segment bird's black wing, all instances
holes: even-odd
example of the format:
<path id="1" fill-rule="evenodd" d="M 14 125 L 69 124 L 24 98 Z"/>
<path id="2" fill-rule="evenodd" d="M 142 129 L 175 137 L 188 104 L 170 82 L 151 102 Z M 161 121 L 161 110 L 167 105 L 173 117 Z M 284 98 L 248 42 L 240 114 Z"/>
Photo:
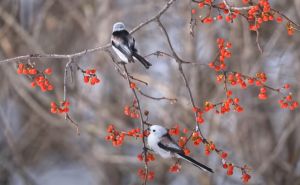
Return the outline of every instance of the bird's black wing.
<path id="1" fill-rule="evenodd" d="M 189 162 L 195 166 L 205 171 L 207 171 L 213 173 L 213 170 L 205 165 L 197 161 L 190 157 L 185 155 L 184 152 L 176 143 L 168 133 L 167 133 L 163 136 L 162 136 L 161 140 L 158 144 L 159 147 L 165 150 L 175 153 L 181 157 L 183 159 Z"/>
<path id="2" fill-rule="evenodd" d="M 137 52 L 137 49 L 135 47 L 135 40 L 130 34 L 128 38 L 128 43 L 131 50 L 131 51 L 136 52 Z"/>
<path id="3" fill-rule="evenodd" d="M 126 30 L 123 31 L 118 31 L 113 33 L 112 38 L 112 45 L 116 48 L 122 53 L 130 60 L 128 61 L 133 61 L 132 55 L 132 51 L 133 51 L 131 47 L 132 43 L 132 41 L 130 42 L 128 41 L 132 38 Z M 134 44 L 133 42 L 133 46 L 134 48 Z"/>
<path id="4" fill-rule="evenodd" d="M 158 144 L 159 147 L 165 150 L 170 151 L 174 153 L 183 153 L 181 154 L 185 153 L 183 151 L 176 143 L 167 132 L 161 139 L 159 143 Z"/>

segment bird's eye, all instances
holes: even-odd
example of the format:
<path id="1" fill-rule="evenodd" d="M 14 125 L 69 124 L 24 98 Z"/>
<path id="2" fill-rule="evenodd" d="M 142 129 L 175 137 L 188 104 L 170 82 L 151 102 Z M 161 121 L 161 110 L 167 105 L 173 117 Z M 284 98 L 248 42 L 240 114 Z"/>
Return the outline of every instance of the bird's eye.
<path id="1" fill-rule="evenodd" d="M 153 130 L 154 133 L 156 130 Z"/>

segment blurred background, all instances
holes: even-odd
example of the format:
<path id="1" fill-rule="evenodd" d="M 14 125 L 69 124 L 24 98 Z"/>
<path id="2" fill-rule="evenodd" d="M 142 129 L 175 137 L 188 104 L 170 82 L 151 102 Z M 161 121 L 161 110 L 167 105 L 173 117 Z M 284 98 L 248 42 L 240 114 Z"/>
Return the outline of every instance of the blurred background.
<path id="1" fill-rule="evenodd" d="M 61 117 L 50 113 L 50 102 L 63 100 L 63 76 L 66 60 L 51 59 L 33 59 L 39 69 L 52 68 L 54 73 L 49 80 L 55 85 L 55 91 L 45 93 L 30 86 L 30 82 L 26 77 L 16 74 L 16 63 L 0 65 L 0 185 L 98 185 L 102 184 L 119 185 L 132 185 L 141 184 L 140 178 L 136 175 L 137 169 L 144 166 L 135 158 L 142 150 L 141 142 L 131 138 L 127 139 L 124 145 L 118 148 L 112 147 L 111 143 L 105 141 L 107 124 L 114 123 L 119 130 L 128 130 L 139 126 L 139 121 L 126 117 L 123 113 L 123 106 L 132 104 L 133 96 L 126 81 L 115 70 L 110 57 L 105 53 L 97 52 L 75 59 L 82 68 L 95 68 L 102 81 L 100 85 L 90 86 L 83 83 L 82 74 L 78 72 L 73 80 L 68 79 L 68 93 L 71 104 L 70 116 L 80 125 L 81 135 L 76 136 L 76 130 Z M 129 30 L 156 14 L 165 4 L 166 0 L 42 0 L 0 0 L 0 59 L 33 53 L 74 53 L 85 49 L 103 45 L 109 42 L 113 23 L 120 21 L 124 22 Z M 210 114 L 205 115 L 206 122 L 202 128 L 203 132 L 221 148 L 229 152 L 229 159 L 239 165 L 248 164 L 254 170 L 249 184 L 262 185 L 300 185 L 300 146 L 299 129 L 300 117 L 299 110 L 292 111 L 280 109 L 278 102 L 280 96 L 275 93 L 269 93 L 269 100 L 259 101 L 257 97 L 259 89 L 251 87 L 244 90 L 233 88 L 234 95 L 240 99 L 245 111 L 238 114 L 234 112 L 221 116 Z M 239 18 L 231 25 L 221 22 L 209 25 L 196 24 L 194 38 L 189 33 L 189 28 L 191 3 L 187 1 L 178 1 L 163 15 L 162 20 L 179 55 L 185 60 L 208 64 L 217 51 L 215 38 L 222 37 L 231 41 L 233 45 L 229 69 L 251 75 L 263 71 L 269 76 L 268 84 L 277 88 L 286 83 L 291 83 L 294 97 L 299 101 L 300 57 L 300 35 L 296 32 L 294 36 L 288 36 L 284 24 L 269 23 L 263 26 L 259 41 L 265 53 L 260 54 L 255 41 L 256 34 L 248 31 L 248 22 Z M 175 62 L 168 58 L 151 56 L 147 59 L 154 65 L 148 70 L 138 63 L 128 65 L 129 71 L 135 76 L 150 83 L 148 87 L 141 86 L 142 90 L 153 96 L 164 96 L 179 99 L 174 105 L 166 101 L 154 101 L 141 96 L 142 108 L 150 111 L 150 122 L 172 127 L 177 123 L 183 128 L 193 128 L 194 119 L 187 93 Z M 213 175 L 202 172 L 184 162 L 180 174 L 171 174 L 167 171 L 172 162 L 158 157 L 156 161 L 150 164 L 150 169 L 156 172 L 155 179 L 148 184 L 195 185 L 229 185 L 242 184 L 240 171 L 230 177 L 226 176 L 226 172 L 215 155 L 204 156 L 204 146 L 198 148 L 192 147 L 192 156 L 216 170 Z M 215 84 L 215 72 L 200 65 L 185 65 L 184 69 L 188 76 L 197 104 L 202 105 L 205 101 L 218 102 L 224 98 L 223 86 Z M 144 56 L 157 50 L 171 53 L 160 29 L 154 21 L 134 34 L 139 52 Z M 271 5 L 287 15 L 300 24 L 300 0 L 270 0 Z"/>

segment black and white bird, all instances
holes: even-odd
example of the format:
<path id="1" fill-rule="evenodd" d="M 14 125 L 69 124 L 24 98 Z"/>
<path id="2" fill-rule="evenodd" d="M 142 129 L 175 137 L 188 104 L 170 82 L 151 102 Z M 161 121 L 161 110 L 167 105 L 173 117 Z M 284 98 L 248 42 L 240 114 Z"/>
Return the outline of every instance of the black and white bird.
<path id="1" fill-rule="evenodd" d="M 137 49 L 135 47 L 135 40 L 129 33 L 125 28 L 125 26 L 122 22 L 118 22 L 113 25 L 112 38 L 111 36 L 112 46 L 113 49 L 122 61 L 126 63 L 130 62 L 134 62 L 135 59 L 142 63 L 147 69 L 151 66 L 151 63 L 150 63 L 137 53 Z"/>
<path id="2" fill-rule="evenodd" d="M 149 128 L 150 132 L 150 133 L 147 139 L 148 147 L 149 145 L 150 149 L 164 158 L 181 158 L 187 161 L 202 170 L 213 173 L 213 170 L 205 165 L 200 163 L 194 159 L 190 157 L 185 155 L 184 152 L 171 137 L 169 134 L 167 129 L 159 125 L 153 125 Z"/>

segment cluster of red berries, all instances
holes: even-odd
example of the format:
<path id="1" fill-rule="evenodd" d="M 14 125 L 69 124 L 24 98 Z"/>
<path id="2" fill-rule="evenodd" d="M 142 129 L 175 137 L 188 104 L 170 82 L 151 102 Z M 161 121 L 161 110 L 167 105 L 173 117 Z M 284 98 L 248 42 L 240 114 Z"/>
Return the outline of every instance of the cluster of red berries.
<path id="1" fill-rule="evenodd" d="M 107 133 L 110 135 L 108 135 L 104 138 L 108 141 L 111 141 L 113 146 L 115 147 L 120 146 L 122 145 L 126 134 L 122 132 L 117 131 L 113 125 L 109 125 L 107 129 Z"/>
<path id="2" fill-rule="evenodd" d="M 206 156 L 210 155 L 211 152 L 216 150 L 216 147 L 214 143 L 213 142 L 209 142 L 205 144 L 205 155 L 208 155 Z"/>
<path id="3" fill-rule="evenodd" d="M 241 178 L 243 182 L 244 183 L 248 183 L 251 178 L 251 176 L 245 172 L 243 172 L 243 174 Z"/>
<path id="4" fill-rule="evenodd" d="M 225 18 L 226 22 L 230 23 L 231 22 L 241 13 L 237 10 L 229 11 L 226 7 L 225 3 L 223 2 L 220 3 L 213 6 L 218 8 L 218 10 L 222 10 L 224 14 L 228 14 Z M 212 17 L 209 13 L 209 15 L 202 19 L 202 22 L 208 24 L 212 23 L 214 20 L 218 20 L 219 21 L 223 19 L 223 16 L 222 16 L 220 11 L 217 12 L 219 13 L 217 17 Z M 198 7 L 201 9 L 205 6 L 207 6 L 211 8 L 213 5 L 211 0 L 204 0 L 198 3 Z M 196 9 L 192 9 L 192 14 L 197 14 Z M 211 11 L 210 12 L 211 14 Z"/>
<path id="5" fill-rule="evenodd" d="M 175 165 L 170 166 L 169 171 L 171 173 L 176 173 L 180 172 L 181 168 L 181 165 L 177 163 L 173 164 Z"/>
<path id="6" fill-rule="evenodd" d="M 176 126 L 172 128 L 169 129 L 169 134 L 172 135 L 179 135 L 180 133 L 180 129 L 178 124 L 176 124 Z M 183 128 L 182 131 L 183 134 L 187 134 L 188 133 L 188 129 L 187 128 Z"/>
<path id="7" fill-rule="evenodd" d="M 138 101 L 134 100 L 132 105 L 130 106 L 126 105 L 124 108 L 124 111 L 123 111 L 125 115 L 134 119 L 136 119 L 140 117 L 139 111 L 138 108 L 137 102 Z"/>
<path id="8" fill-rule="evenodd" d="M 198 132 L 193 132 L 192 135 L 192 140 L 194 145 L 196 146 L 200 145 L 203 141 L 202 136 L 201 138 Z"/>
<path id="9" fill-rule="evenodd" d="M 154 175 L 155 175 L 154 171 L 148 171 L 148 173 L 147 175 L 144 169 L 139 169 L 137 173 L 140 178 L 142 179 L 153 180 L 154 179 Z"/>
<path id="10" fill-rule="evenodd" d="M 68 101 L 64 101 L 59 104 L 54 103 L 56 102 L 51 102 L 51 113 L 55 114 L 58 113 L 68 113 L 69 111 L 69 107 L 70 103 Z"/>
<path id="11" fill-rule="evenodd" d="M 135 137 L 136 138 L 140 138 L 148 136 L 148 134 L 145 130 L 144 133 L 142 133 L 140 132 L 140 128 L 134 128 L 126 132 L 124 131 L 117 131 L 114 126 L 115 125 L 109 125 L 107 129 L 107 131 L 108 135 L 104 138 L 108 141 L 111 141 L 113 146 L 117 147 L 122 145 L 125 138 L 125 136 Z"/>
<path id="12" fill-rule="evenodd" d="M 45 92 L 47 91 L 51 91 L 55 88 L 53 86 L 47 78 L 46 79 L 44 75 L 40 75 L 35 77 L 33 82 L 31 82 L 31 86 L 33 87 L 38 86 L 40 87 L 41 91 Z"/>
<path id="13" fill-rule="evenodd" d="M 155 160 L 155 158 L 153 154 L 147 151 L 148 152 L 143 152 L 139 154 L 138 155 L 137 157 L 139 161 L 146 161 L 144 162 L 148 163 Z M 144 169 L 139 169 L 137 174 L 138 174 L 139 177 L 144 180 L 147 178 L 147 180 L 153 180 L 154 178 L 154 172 L 149 170 L 147 175 Z"/>
<path id="14" fill-rule="evenodd" d="M 249 174 L 248 175 L 246 171 L 250 170 L 249 169 L 247 165 L 244 165 L 244 167 L 237 167 L 235 168 L 240 168 L 240 169 L 242 172 L 242 177 L 241 177 L 244 183 L 246 183 L 250 180 L 251 176 Z M 226 163 L 226 161 L 224 160 L 222 160 L 223 164 L 223 168 L 226 169 L 227 169 L 227 175 L 229 176 L 233 175 L 234 170 L 235 166 L 231 163 Z"/>
<path id="15" fill-rule="evenodd" d="M 215 112 L 218 114 L 224 114 L 230 112 L 231 108 L 231 105 L 234 106 L 234 110 L 238 112 L 243 112 L 243 107 L 239 105 L 239 98 L 231 98 L 232 92 L 231 90 L 227 90 L 226 93 L 227 99 L 220 103 L 214 104 L 210 102 L 206 101 L 204 105 L 204 112 L 200 110 L 202 109 L 198 108 L 193 108 L 194 113 L 196 111 L 197 116 L 196 119 L 197 123 L 201 124 L 204 123 L 203 115 L 205 111 L 206 112 L 208 112 L 215 109 Z M 220 106 L 220 109 L 218 109 L 218 106 Z"/>
<path id="16" fill-rule="evenodd" d="M 252 22 L 252 23 L 249 27 L 250 30 L 255 31 L 259 29 L 264 22 L 272 21 L 275 19 L 273 14 L 275 13 L 271 12 L 271 7 L 268 1 L 269 0 L 259 0 L 258 4 L 255 5 L 251 7 L 252 8 L 248 10 L 248 17 L 247 15 L 248 20 Z M 277 19 L 278 22 L 281 22 L 283 18 L 279 17 Z"/>
<path id="17" fill-rule="evenodd" d="M 228 74 L 227 79 L 228 82 L 233 86 L 237 85 L 235 84 L 240 84 L 241 88 L 246 88 L 248 82 L 248 85 L 255 85 L 260 88 L 260 93 L 259 91 L 258 98 L 261 100 L 265 100 L 268 98 L 267 91 L 268 89 L 276 92 L 280 92 L 284 89 L 287 89 L 286 90 L 290 88 L 290 84 L 285 84 L 282 88 L 276 89 L 270 87 L 265 85 L 266 81 L 267 81 L 267 77 L 265 73 L 259 72 L 261 73 L 256 73 L 256 77 L 251 77 L 237 73 L 232 73 Z M 284 109 L 287 108 L 291 110 L 295 110 L 299 106 L 298 102 L 293 100 L 291 93 L 290 94 L 284 97 L 280 100 L 279 101 L 280 107 Z M 238 105 L 239 99 L 237 98 L 233 98 L 235 99 L 228 98 L 226 101 L 222 106 L 220 111 L 215 111 L 218 113 L 222 113 L 229 112 L 230 108 L 229 107 L 231 103 L 235 105 L 236 105 L 235 109 L 238 113 L 239 112 L 243 111 L 242 107 Z M 211 103 L 207 102 L 206 101 L 206 105 L 205 110 L 210 110 L 212 109 L 217 106 Z M 225 82 L 225 76 L 224 74 L 221 74 L 217 75 L 217 81 L 220 82 L 224 80 Z M 232 93 L 230 90 L 226 92 L 226 97 L 230 97 Z M 247 79 L 247 84 L 246 82 Z"/>
<path id="18" fill-rule="evenodd" d="M 132 129 L 128 131 L 127 131 L 126 135 L 129 136 L 137 138 L 139 137 L 142 138 L 143 136 L 144 135 L 140 133 L 140 128 L 134 128 Z"/>
<path id="19" fill-rule="evenodd" d="M 18 74 L 29 75 L 35 75 L 39 72 L 38 71 L 36 68 L 35 69 L 33 65 L 29 64 L 27 64 L 19 63 L 17 68 L 17 72 Z"/>
<path id="20" fill-rule="evenodd" d="M 231 105 L 234 106 L 234 110 L 237 112 L 242 112 L 244 111 L 243 107 L 239 104 L 239 98 L 230 98 L 231 94 L 232 96 L 232 92 L 233 91 L 229 90 L 226 92 L 227 98 L 223 103 L 222 101 L 222 103 L 219 110 L 216 110 L 216 113 L 219 114 L 224 114 L 230 112 L 231 108 Z"/>
<path id="21" fill-rule="evenodd" d="M 252 22 L 252 23 L 249 27 L 249 29 L 253 31 L 257 31 L 261 26 L 264 22 L 272 21 L 276 20 L 279 23 L 283 22 L 283 18 L 279 15 L 275 20 L 274 15 L 277 13 L 273 11 L 268 0 L 259 0 L 258 4 L 252 7 L 248 12 L 248 20 Z M 291 23 L 292 22 L 288 22 L 286 28 L 287 26 L 288 35 L 293 35 L 295 31 L 295 29 Z M 250 3 L 247 1 L 245 1 L 245 3 Z"/>
<path id="22" fill-rule="evenodd" d="M 267 89 L 265 87 L 261 87 L 260 90 L 260 94 L 259 92 L 258 98 L 262 100 L 266 100 L 268 98 L 267 93 Z"/>
<path id="23" fill-rule="evenodd" d="M 199 124 L 203 124 L 205 120 L 204 120 L 203 116 L 203 112 L 199 107 L 195 107 L 192 109 L 195 114 L 196 112 L 196 122 Z"/>
<path id="24" fill-rule="evenodd" d="M 94 85 L 98 83 L 100 83 L 100 79 L 98 78 L 96 74 L 96 70 L 94 69 L 88 69 L 84 71 L 83 70 L 84 76 L 84 83 L 92 85 Z"/>
<path id="25" fill-rule="evenodd" d="M 239 73 L 229 73 L 227 77 L 228 82 L 233 86 L 237 85 L 238 83 L 243 89 L 247 88 L 247 86 L 246 79 L 249 85 L 253 85 L 255 83 L 256 86 L 261 86 L 259 95 L 258 96 L 259 99 L 263 100 L 267 99 L 267 90 L 264 84 L 267 80 L 266 74 L 264 73 L 257 73 L 255 78 L 249 77 L 246 76 Z M 225 78 L 226 78 L 224 74 L 222 74 L 217 76 L 217 81 L 220 82 Z M 228 91 L 227 93 L 227 98 L 228 96 Z M 224 83 L 226 83 L 225 81 Z"/>
<path id="26" fill-rule="evenodd" d="M 293 98 L 291 94 L 288 95 L 284 97 L 280 100 L 279 101 L 280 107 L 284 109 L 288 109 L 287 108 L 291 110 L 296 110 L 294 109 L 298 108 L 299 104 L 298 102 L 293 100 Z"/>
<path id="27" fill-rule="evenodd" d="M 176 126 L 172 128 L 169 129 L 169 134 L 172 135 L 179 135 L 180 133 L 179 125 L 177 123 Z"/>
<path id="28" fill-rule="evenodd" d="M 217 82 L 221 82 L 224 81 L 224 83 L 228 81 L 230 85 L 234 86 L 238 84 L 239 84 L 242 89 L 248 88 L 247 87 L 247 82 L 249 86 L 250 85 L 254 85 L 255 84 L 257 86 L 264 86 L 264 84 L 267 80 L 266 74 L 261 72 L 256 74 L 256 77 L 249 77 L 240 73 L 235 72 L 231 72 L 227 74 L 226 75 L 222 74 L 217 75 Z M 226 79 L 227 81 L 224 80 Z"/>
<path id="29" fill-rule="evenodd" d="M 46 75 L 51 75 L 52 73 L 51 67 L 46 69 L 42 72 L 38 71 L 32 64 L 27 64 L 19 63 L 18 66 L 17 73 L 20 74 L 25 75 L 29 75 L 32 80 L 31 85 L 33 88 L 37 86 L 44 92 L 48 91 L 52 91 L 54 88 L 52 84 L 50 82 L 46 77 Z"/>
<path id="30" fill-rule="evenodd" d="M 227 169 L 227 175 L 229 176 L 233 175 L 234 169 L 234 165 L 232 163 L 228 163 L 224 162 L 223 167 L 225 169 Z"/>
<path id="31" fill-rule="evenodd" d="M 223 159 L 223 168 L 226 169 L 227 169 L 227 173 L 225 173 L 229 176 L 232 176 L 233 175 L 235 166 L 231 163 L 226 163 L 225 159 L 224 161 Z M 241 168 L 242 167 L 238 167 L 240 168 L 242 172 L 242 176 L 241 178 L 244 184 L 245 183 L 249 182 L 249 181 L 251 178 L 251 176 L 245 171 L 249 168 L 246 165 L 245 166 Z"/>
<path id="32" fill-rule="evenodd" d="M 231 57 L 231 52 L 227 49 L 230 49 L 232 46 L 233 45 L 229 42 L 225 42 L 225 40 L 221 38 L 218 38 L 217 41 L 218 46 L 219 50 L 219 52 L 217 58 L 216 57 L 215 61 L 209 63 L 209 67 L 210 67 L 216 71 L 218 71 L 226 69 L 225 59 L 227 58 L 227 59 Z"/>
<path id="33" fill-rule="evenodd" d="M 138 155 L 137 157 L 139 161 L 144 161 L 144 158 L 146 163 L 147 161 L 147 163 L 155 160 L 155 158 L 153 154 L 149 152 L 146 152 L 146 156 L 145 157 L 145 152 L 138 154 Z"/>
<path id="34" fill-rule="evenodd" d="M 246 18 L 249 22 L 249 30 L 256 31 L 260 28 L 263 23 L 276 20 L 279 23 L 283 22 L 283 18 L 276 11 L 272 9 L 270 5 L 269 0 L 259 0 L 257 4 L 249 0 L 242 0 L 243 3 L 249 5 L 250 9 L 249 10 L 244 12 L 244 11 L 240 12 L 239 10 L 229 10 L 225 3 L 223 2 L 214 5 L 212 0 L 202 0 L 202 1 L 198 3 L 198 8 L 201 9 L 205 7 L 206 6 L 210 9 L 208 15 L 204 17 L 201 21 L 202 22 L 206 24 L 210 24 L 214 22 L 214 19 L 218 21 L 223 20 L 222 12 L 224 13 L 225 19 L 226 22 L 230 23 L 240 15 L 241 15 Z M 291 22 L 289 21 L 287 24 L 286 28 L 287 28 L 288 35 L 293 35 L 295 31 L 295 28 Z M 214 11 L 211 11 L 212 8 L 216 8 L 218 13 L 219 14 L 215 17 L 210 14 Z M 194 7 L 191 11 L 192 14 L 196 14 L 198 12 L 197 11 Z"/>
<path id="35" fill-rule="evenodd" d="M 252 21 L 252 23 L 249 27 L 249 29 L 253 31 L 257 31 L 261 26 L 264 22 L 272 21 L 276 20 L 279 23 L 283 22 L 283 19 L 279 14 L 275 20 L 274 15 L 277 13 L 273 11 L 268 0 L 259 0 L 258 4 L 257 4 L 251 8 L 248 12 L 248 20 L 251 21 Z M 295 29 L 291 23 L 292 22 L 288 22 L 286 27 L 287 29 L 288 35 L 293 35 L 295 31 Z M 249 3 L 249 1 L 248 0 L 244 0 L 244 3 Z"/>

